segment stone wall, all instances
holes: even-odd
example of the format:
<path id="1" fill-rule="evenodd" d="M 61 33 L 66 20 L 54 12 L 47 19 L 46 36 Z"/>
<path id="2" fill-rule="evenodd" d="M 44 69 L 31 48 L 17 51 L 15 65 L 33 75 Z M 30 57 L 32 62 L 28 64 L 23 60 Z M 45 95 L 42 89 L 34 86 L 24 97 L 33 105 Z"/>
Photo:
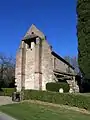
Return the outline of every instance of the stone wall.
<path id="1" fill-rule="evenodd" d="M 34 89 L 34 85 L 35 75 L 35 46 L 33 49 L 27 48 L 26 53 L 26 57 L 25 70 L 25 89 Z"/>
<path id="2" fill-rule="evenodd" d="M 35 78 L 34 85 L 34 89 L 39 90 L 43 89 L 42 88 L 42 70 L 41 66 L 42 62 L 41 60 L 42 56 L 42 42 L 40 38 L 38 36 L 36 39 L 35 52 Z"/>
<path id="3" fill-rule="evenodd" d="M 66 72 L 66 70 L 68 67 L 68 65 L 63 62 L 59 59 L 54 56 L 53 55 L 54 63 L 54 69 L 58 70 L 62 72 Z"/>
<path id="4" fill-rule="evenodd" d="M 21 85 L 22 71 L 21 72 L 22 64 L 22 49 L 19 49 L 17 52 L 16 58 L 16 62 L 15 75 L 15 85 L 17 86 L 16 90 L 17 88 L 17 91 L 21 91 Z"/>
<path id="5" fill-rule="evenodd" d="M 58 70 L 62 72 L 66 72 L 67 74 L 67 72 L 68 67 L 73 74 L 74 72 L 74 70 L 70 67 L 68 66 L 70 65 L 68 65 L 61 60 L 55 56 L 53 54 L 53 68 L 54 70 Z"/>
<path id="6" fill-rule="evenodd" d="M 46 83 L 51 82 L 55 82 L 53 78 L 54 77 L 53 70 L 53 60 L 50 47 L 46 40 L 43 40 L 42 43 L 42 90 L 46 90 Z"/>

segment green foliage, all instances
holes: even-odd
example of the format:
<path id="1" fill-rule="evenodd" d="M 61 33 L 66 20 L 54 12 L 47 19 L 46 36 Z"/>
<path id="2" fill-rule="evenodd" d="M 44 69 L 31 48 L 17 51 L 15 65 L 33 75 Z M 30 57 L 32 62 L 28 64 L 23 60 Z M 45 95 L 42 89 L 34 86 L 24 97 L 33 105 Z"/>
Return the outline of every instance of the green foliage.
<path id="1" fill-rule="evenodd" d="M 8 96 L 12 96 L 12 93 L 15 92 L 15 88 L 2 88 L 0 92 L 0 95 Z"/>
<path id="2" fill-rule="evenodd" d="M 62 88 L 63 88 L 64 92 L 69 92 L 70 87 L 69 87 L 68 83 L 63 82 L 59 82 L 55 83 L 51 82 L 52 83 L 48 83 L 46 84 L 46 88 L 48 91 L 52 91 L 59 92 L 59 89 Z"/>
<path id="3" fill-rule="evenodd" d="M 80 69 L 82 73 L 84 78 L 86 79 L 90 79 L 90 0 L 78 0 L 77 5 L 77 18 L 78 16 L 77 28 L 78 44 L 78 53 L 79 51 L 78 57 L 79 59 L 78 60 Z"/>
<path id="4" fill-rule="evenodd" d="M 41 101 L 53 103 L 66 105 L 73 106 L 86 109 L 89 110 L 90 110 L 90 96 L 86 96 L 78 94 L 77 95 L 75 94 L 71 94 L 67 93 L 69 94 L 65 93 L 61 94 L 56 92 L 57 93 L 53 92 L 43 91 L 29 90 L 25 90 L 24 93 L 24 100 L 30 100 L 28 99 L 36 100 L 40 100 Z"/>
<path id="5" fill-rule="evenodd" d="M 2 91 L 0 91 L 0 96 L 4 96 L 4 92 Z"/>

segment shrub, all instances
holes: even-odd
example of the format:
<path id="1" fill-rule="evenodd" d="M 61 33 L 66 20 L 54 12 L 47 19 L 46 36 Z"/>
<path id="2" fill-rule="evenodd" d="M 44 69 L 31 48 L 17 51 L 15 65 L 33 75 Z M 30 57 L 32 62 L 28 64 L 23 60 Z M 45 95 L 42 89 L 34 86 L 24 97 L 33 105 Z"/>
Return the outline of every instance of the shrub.
<path id="1" fill-rule="evenodd" d="M 0 91 L 0 96 L 4 96 L 4 92 Z"/>
<path id="2" fill-rule="evenodd" d="M 0 95 L 8 96 L 12 96 L 12 93 L 15 92 L 15 88 L 2 88 L 2 91 L 0 91 Z"/>
<path id="3" fill-rule="evenodd" d="M 69 87 L 68 83 L 64 82 L 58 82 L 54 83 L 50 82 L 52 83 L 48 83 L 46 84 L 46 88 L 48 91 L 52 91 L 59 92 L 59 89 L 62 88 L 63 88 L 64 92 L 69 92 L 70 87 Z"/>
<path id="4" fill-rule="evenodd" d="M 49 102 L 57 104 L 61 104 L 66 105 L 79 107 L 85 109 L 90 110 L 90 96 L 86 96 L 78 94 L 73 94 L 65 93 L 61 94 L 56 92 L 43 91 L 29 90 L 25 90 L 24 93 L 24 100 L 29 100 L 30 99 L 34 100 L 38 100 L 46 102 Z"/>

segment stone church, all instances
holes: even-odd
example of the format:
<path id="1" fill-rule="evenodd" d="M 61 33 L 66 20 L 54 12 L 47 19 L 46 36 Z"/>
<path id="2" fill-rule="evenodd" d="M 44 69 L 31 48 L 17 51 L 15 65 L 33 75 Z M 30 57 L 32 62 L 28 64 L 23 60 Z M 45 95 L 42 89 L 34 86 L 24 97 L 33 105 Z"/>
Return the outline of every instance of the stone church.
<path id="1" fill-rule="evenodd" d="M 28 30 L 26 34 L 21 41 L 19 48 L 17 51 L 16 56 L 16 62 L 15 75 L 15 79 L 17 91 L 21 91 L 22 88 L 27 89 L 44 90 L 46 90 L 46 83 L 50 82 L 54 82 L 67 81 L 71 88 L 75 91 L 75 90 L 78 91 L 77 81 L 75 79 L 75 75 L 74 68 L 66 61 L 55 52 L 53 51 L 51 46 L 49 45 L 47 40 L 44 34 L 38 29 L 37 29 L 35 25 L 32 25 L 29 30 Z"/>

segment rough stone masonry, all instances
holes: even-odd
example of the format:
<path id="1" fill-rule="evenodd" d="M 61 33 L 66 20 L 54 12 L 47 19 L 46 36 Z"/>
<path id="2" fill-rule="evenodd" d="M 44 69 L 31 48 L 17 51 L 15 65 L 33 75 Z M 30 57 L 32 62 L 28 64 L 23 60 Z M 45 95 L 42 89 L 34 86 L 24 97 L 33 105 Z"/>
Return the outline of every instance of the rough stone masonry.
<path id="1" fill-rule="evenodd" d="M 49 45 L 47 40 L 45 36 L 41 31 L 37 29 L 35 25 L 32 25 L 22 40 L 20 44 L 20 46 L 17 52 L 16 57 L 16 63 L 15 76 L 15 80 L 17 88 L 17 91 L 21 91 L 22 88 L 27 89 L 44 90 L 46 90 L 46 83 L 50 82 L 63 81 L 61 80 L 67 81 L 70 86 L 74 91 L 78 92 L 79 90 L 78 85 L 77 87 L 77 83 L 75 80 L 75 75 L 74 68 L 67 62 L 65 60 L 52 50 L 52 47 Z"/>

